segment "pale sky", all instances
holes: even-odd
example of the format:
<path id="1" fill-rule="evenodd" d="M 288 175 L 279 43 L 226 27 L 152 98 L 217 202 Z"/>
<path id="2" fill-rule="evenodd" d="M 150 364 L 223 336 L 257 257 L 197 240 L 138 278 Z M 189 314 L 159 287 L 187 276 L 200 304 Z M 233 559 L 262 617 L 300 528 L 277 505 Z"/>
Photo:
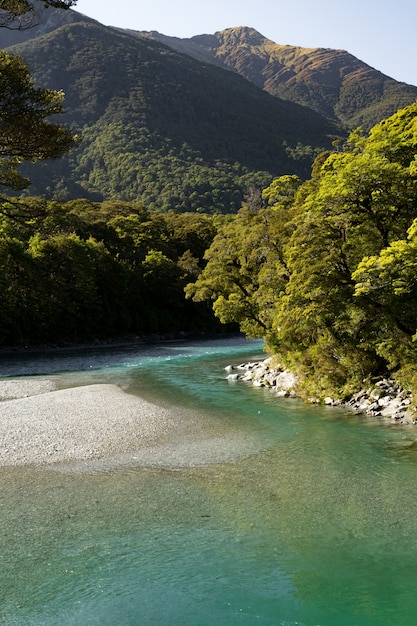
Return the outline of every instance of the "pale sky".
<path id="1" fill-rule="evenodd" d="M 155 30 L 166 35 L 184 38 L 206 33 L 210 34 L 230 27 L 241 26 L 253 27 L 266 37 L 277 43 L 308 47 L 319 47 L 344 49 L 368 64 L 391 77 L 417 86 L 417 0 L 207 0 L 203 3 L 193 0 L 117 0 L 78 0 L 75 10 L 94 18 L 103 24 L 141 30 Z"/>

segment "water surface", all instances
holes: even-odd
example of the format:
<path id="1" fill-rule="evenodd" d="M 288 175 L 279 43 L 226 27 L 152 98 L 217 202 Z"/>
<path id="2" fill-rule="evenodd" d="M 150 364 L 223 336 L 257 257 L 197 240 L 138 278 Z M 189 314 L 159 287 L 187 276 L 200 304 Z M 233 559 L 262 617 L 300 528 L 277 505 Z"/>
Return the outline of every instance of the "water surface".
<path id="1" fill-rule="evenodd" d="M 416 433 L 383 426 L 374 421 L 331 408 L 308 406 L 293 400 L 275 398 L 270 392 L 226 380 L 225 365 L 263 356 L 261 343 L 234 339 L 144 346 L 10 357 L 0 360 L 0 372 L 6 376 L 53 374 L 61 387 L 111 381 L 150 400 L 195 413 L 196 419 L 221 424 L 221 438 L 230 433 L 231 447 L 243 438 L 254 443 L 247 451 L 215 462 L 202 458 L 202 462 L 163 467 L 151 464 L 95 467 L 80 466 L 78 471 L 35 468 L 0 468 L 0 624 L 21 626 L 114 625 L 250 626 L 259 625 L 353 626 L 414 625 L 417 605 L 416 535 L 417 531 Z"/>

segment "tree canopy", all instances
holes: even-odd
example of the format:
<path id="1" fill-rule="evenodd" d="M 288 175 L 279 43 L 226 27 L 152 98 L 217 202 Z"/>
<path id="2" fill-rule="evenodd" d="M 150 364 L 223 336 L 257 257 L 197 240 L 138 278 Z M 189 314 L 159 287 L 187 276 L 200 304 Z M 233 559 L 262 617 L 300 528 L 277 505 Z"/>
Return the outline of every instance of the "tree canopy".
<path id="1" fill-rule="evenodd" d="M 34 168 L 25 166 L 24 173 L 34 181 L 29 192 L 62 201 L 78 197 L 99 201 L 110 199 L 139 202 L 160 212 L 172 209 L 189 212 L 234 213 L 240 208 L 245 193 L 252 186 L 265 187 L 279 174 L 296 174 L 307 178 L 315 155 L 331 145 L 335 137 L 345 137 L 345 131 L 339 125 L 308 109 L 275 98 L 234 73 L 177 53 L 154 41 L 100 25 L 93 21 L 81 19 L 54 30 L 47 36 L 25 41 L 15 48 L 33 70 L 38 84 L 65 90 L 67 111 L 64 119 L 82 138 L 77 147 L 57 162 L 36 165 L 36 177 Z"/>
<path id="2" fill-rule="evenodd" d="M 184 286 L 198 276 L 203 266 L 203 255 L 213 239 L 220 217 L 194 214 L 181 214 L 170 212 L 164 215 L 149 211 L 139 204 L 117 202 L 93 203 L 82 199 L 62 204 L 38 198 L 27 198 L 3 202 L 4 209 L 0 215 L 0 345 L 78 342 L 132 333 L 138 334 L 212 331 L 221 328 L 208 306 L 184 300 Z"/>
<path id="3" fill-rule="evenodd" d="M 143 333 L 217 328 L 210 307 L 221 323 L 240 327 L 249 337 L 264 337 L 270 349 L 299 376 L 299 392 L 306 397 L 345 396 L 382 372 L 391 374 L 417 394 L 417 102 L 373 127 L 367 135 L 358 128 L 334 151 L 322 152 L 314 161 L 310 179 L 303 182 L 296 174 L 281 176 L 271 181 L 261 194 L 255 192 L 266 172 L 245 171 L 238 165 L 216 161 L 217 207 L 229 215 L 191 213 L 155 212 L 153 201 L 129 202 L 76 200 L 64 203 L 37 198 L 0 198 L 0 344 L 72 340 L 76 341 L 126 332 Z M 36 161 L 60 157 L 75 140 L 67 129 L 45 120 L 62 111 L 63 93 L 36 87 L 22 58 L 0 52 L 0 186 L 21 191 L 28 183 L 17 168 L 24 161 Z M 168 186 L 183 210 L 191 209 L 191 196 L 197 208 L 212 207 L 212 197 L 207 198 L 209 178 L 206 163 L 185 142 L 178 149 L 184 163 L 178 175 L 185 190 L 180 198 L 179 183 L 174 179 Z M 231 214 L 241 197 L 227 189 L 230 171 L 256 185 L 236 215 Z M 131 175 L 122 160 L 116 177 L 102 183 L 117 187 L 118 177 Z M 170 150 L 154 161 L 155 167 L 167 168 L 174 154 Z M 152 187 L 152 172 L 146 172 L 153 195 L 163 195 L 164 189 Z M 141 128 L 150 146 L 156 131 L 147 132 Z M 111 136 L 124 145 L 115 125 Z M 186 157 L 193 154 L 193 168 Z"/>
<path id="4" fill-rule="evenodd" d="M 317 158 L 311 179 L 301 184 L 286 177 L 275 180 L 262 194 L 267 205 L 252 212 L 245 208 L 219 231 L 206 255 L 207 265 L 197 280 L 187 288 L 187 294 L 197 300 L 211 298 L 216 315 L 222 320 L 238 322 L 244 332 L 265 337 L 270 347 L 285 364 L 297 371 L 301 381 L 300 390 L 307 397 L 329 395 L 342 396 L 362 386 L 362 380 L 383 372 L 395 372 L 397 377 L 417 392 L 416 360 L 417 306 L 416 242 L 417 222 L 417 102 L 375 126 L 367 136 L 359 130 L 353 132 L 341 150 Z"/>
<path id="5" fill-rule="evenodd" d="M 11 56 L 0 50 L 0 185 L 14 189 L 23 189 L 30 183 L 18 171 L 18 167 L 23 160 L 35 161 L 58 157 L 68 150 L 74 140 L 72 133 L 60 125 L 51 123 L 44 119 L 50 116 L 62 112 L 64 94 L 59 92 L 35 87 L 26 65 L 20 56 Z"/>
<path id="6" fill-rule="evenodd" d="M 24 177 L 18 169 L 23 161 L 33 162 L 60 157 L 68 150 L 76 137 L 64 127 L 46 120 L 50 116 L 63 112 L 64 92 L 36 87 L 25 62 L 22 57 L 8 54 L 0 49 L 0 187 L 21 190 L 27 187 L 30 183 L 29 179 Z M 3 0 L 0 4 L 0 27 L 17 28 L 29 27 L 36 18 L 36 12 L 40 6 L 66 9 L 75 4 L 75 0 L 43 0 L 43 2 L 31 2 L 27 0 Z"/>

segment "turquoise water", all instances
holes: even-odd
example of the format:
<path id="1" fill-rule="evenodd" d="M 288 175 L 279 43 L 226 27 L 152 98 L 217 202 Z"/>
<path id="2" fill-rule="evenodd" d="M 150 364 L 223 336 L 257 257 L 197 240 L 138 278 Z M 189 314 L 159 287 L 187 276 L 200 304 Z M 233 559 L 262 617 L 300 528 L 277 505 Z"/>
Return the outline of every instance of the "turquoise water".
<path id="1" fill-rule="evenodd" d="M 258 625 L 350 626 L 415 625 L 417 612 L 417 431 L 402 431 L 338 410 L 306 406 L 294 400 L 276 399 L 267 391 L 225 381 L 224 365 L 262 356 L 261 344 L 239 340 L 218 340 L 113 349 L 6 358 L 0 364 L 2 375 L 54 373 L 61 386 L 111 381 L 150 400 L 195 412 L 195 420 L 206 420 L 215 433 L 218 424 L 220 453 L 228 435 L 253 443 L 246 452 L 238 450 L 223 462 L 202 462 L 193 466 L 163 467 L 108 466 L 102 471 L 84 466 L 70 470 L 0 467 L 0 624 L 21 626 L 116 625 L 249 626 Z"/>

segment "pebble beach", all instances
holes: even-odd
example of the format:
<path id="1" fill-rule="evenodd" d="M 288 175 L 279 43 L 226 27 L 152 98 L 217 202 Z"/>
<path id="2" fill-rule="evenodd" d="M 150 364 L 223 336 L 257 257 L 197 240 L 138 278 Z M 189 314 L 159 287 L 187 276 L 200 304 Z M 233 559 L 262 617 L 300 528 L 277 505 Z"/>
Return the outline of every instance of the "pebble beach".
<path id="1" fill-rule="evenodd" d="M 229 461 L 256 451 L 262 443 L 259 437 L 254 438 L 246 431 L 231 431 L 226 422 L 186 409 L 160 406 L 135 395 L 128 394 L 115 384 L 101 383 L 58 389 L 53 378 L 21 378 L 0 380 L 0 467 L 21 466 L 55 467 L 61 471 L 100 471 L 111 467 L 132 466 L 161 467 L 175 469 Z"/>
<path id="2" fill-rule="evenodd" d="M 0 466 L 11 465 L 41 465 L 73 460 L 91 460 L 155 444 L 173 430 L 175 422 L 168 410 L 125 392 L 114 384 L 97 384 L 65 389 L 56 389 L 54 381 L 49 379 L 22 379 L 0 380 Z"/>

